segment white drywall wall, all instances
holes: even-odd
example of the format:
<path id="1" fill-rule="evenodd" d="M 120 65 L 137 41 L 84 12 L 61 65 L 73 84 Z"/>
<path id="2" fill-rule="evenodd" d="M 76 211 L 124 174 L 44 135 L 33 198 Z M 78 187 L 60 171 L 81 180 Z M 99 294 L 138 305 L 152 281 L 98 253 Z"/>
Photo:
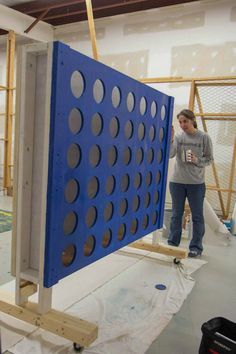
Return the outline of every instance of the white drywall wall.
<path id="1" fill-rule="evenodd" d="M 236 0 L 206 0 L 174 6 L 100 19 L 95 21 L 98 51 L 101 61 L 135 78 L 150 77 L 167 77 L 171 76 L 198 77 L 236 75 Z M 73 48 L 87 55 L 92 56 L 92 51 L 87 22 L 57 27 L 55 31 L 55 38 L 68 44 Z M 179 129 L 175 116 L 183 108 L 188 107 L 190 84 L 160 84 L 151 86 L 175 97 L 174 124 L 177 130 Z M 222 148 L 217 141 L 213 141 L 218 158 L 224 160 L 229 155 L 227 149 L 232 151 L 232 146 Z M 171 159 L 169 169 L 169 177 L 174 164 Z M 167 202 L 171 201 L 167 190 Z"/>

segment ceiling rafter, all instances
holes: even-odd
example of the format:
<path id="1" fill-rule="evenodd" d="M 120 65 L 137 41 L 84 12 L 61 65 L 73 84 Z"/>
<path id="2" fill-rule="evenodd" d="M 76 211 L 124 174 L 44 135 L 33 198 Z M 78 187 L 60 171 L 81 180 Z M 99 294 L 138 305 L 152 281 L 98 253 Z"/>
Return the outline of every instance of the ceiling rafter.
<path id="1" fill-rule="evenodd" d="M 50 9 L 62 8 L 70 5 L 83 3 L 86 1 L 84 0 L 45 0 L 41 1 L 37 0 L 39 1 L 32 1 L 12 6 L 11 8 L 24 13 L 26 14 L 30 14 L 40 12 L 45 10 Z"/>
<path id="2" fill-rule="evenodd" d="M 24 32 L 27 33 L 41 20 L 43 20 L 46 15 L 50 10 L 51 9 L 47 9 L 41 13 L 35 20 Z"/>
<path id="3" fill-rule="evenodd" d="M 87 20 L 87 17 L 85 0 L 37 0 L 19 4 L 11 7 L 14 9 L 36 18 L 36 20 L 32 26 L 34 26 L 40 19 L 52 25 L 58 25 Z M 111 0 L 92 0 L 94 18 L 98 18 L 133 12 L 174 5 L 200 0 Z"/>
<path id="4" fill-rule="evenodd" d="M 125 8 L 126 11 L 129 10 L 129 7 L 133 7 L 133 5 L 148 3 L 152 3 L 154 1 L 146 0 L 130 0 L 125 2 L 123 1 L 117 1 L 117 3 L 112 3 L 105 1 L 104 0 L 105 4 L 103 5 L 93 7 L 93 12 L 94 14 L 99 11 L 106 10 L 114 9 L 119 8 L 125 7 L 126 9 Z M 86 14 L 86 8 L 79 10 L 65 13 L 63 14 L 61 13 L 48 16 L 45 17 L 45 20 L 57 18 L 64 16 L 69 16 L 77 14 Z M 178 2 L 178 0 L 172 0 L 172 2 Z"/>

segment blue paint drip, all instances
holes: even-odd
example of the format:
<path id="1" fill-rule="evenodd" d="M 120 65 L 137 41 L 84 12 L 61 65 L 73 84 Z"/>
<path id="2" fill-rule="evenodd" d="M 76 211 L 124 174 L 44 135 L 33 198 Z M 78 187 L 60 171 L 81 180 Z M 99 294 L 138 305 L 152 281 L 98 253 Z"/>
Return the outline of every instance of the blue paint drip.
<path id="1" fill-rule="evenodd" d="M 155 287 L 156 289 L 161 290 L 166 290 L 166 286 L 163 284 L 156 284 Z"/>

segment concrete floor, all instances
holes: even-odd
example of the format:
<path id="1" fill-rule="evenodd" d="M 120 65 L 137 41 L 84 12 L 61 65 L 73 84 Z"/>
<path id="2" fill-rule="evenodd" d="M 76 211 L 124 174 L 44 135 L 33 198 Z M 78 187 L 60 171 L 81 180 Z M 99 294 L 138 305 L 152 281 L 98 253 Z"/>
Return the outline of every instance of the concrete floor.
<path id="1" fill-rule="evenodd" d="M 194 288 L 185 301 L 179 312 L 175 315 L 157 339 L 152 344 L 146 354 L 197 354 L 200 344 L 202 336 L 201 329 L 202 324 L 212 318 L 220 316 L 236 322 L 236 308 L 235 304 L 236 294 L 236 237 L 232 236 L 229 243 L 225 242 L 227 238 L 214 234 L 207 228 L 204 240 L 204 253 L 201 258 L 209 262 L 198 270 L 193 276 L 196 281 Z"/>
<path id="2" fill-rule="evenodd" d="M 168 325 L 150 347 L 145 354 L 197 354 L 202 337 L 201 326 L 204 322 L 214 317 L 221 316 L 236 322 L 236 308 L 235 304 L 236 284 L 236 237 L 231 237 L 228 243 L 226 236 L 216 235 L 207 228 L 204 240 L 204 254 L 201 258 L 209 262 L 193 275 L 196 280 L 195 286 L 180 310 L 172 319 Z M 6 283 L 12 279 L 10 273 L 10 256 L 11 232 L 0 234 L 0 284 Z M 12 200 L 8 197 L 0 197 L 0 209 L 8 210 L 12 210 Z M 181 246 L 188 246 L 185 240 Z M 9 351 L 3 354 L 11 354 Z"/>

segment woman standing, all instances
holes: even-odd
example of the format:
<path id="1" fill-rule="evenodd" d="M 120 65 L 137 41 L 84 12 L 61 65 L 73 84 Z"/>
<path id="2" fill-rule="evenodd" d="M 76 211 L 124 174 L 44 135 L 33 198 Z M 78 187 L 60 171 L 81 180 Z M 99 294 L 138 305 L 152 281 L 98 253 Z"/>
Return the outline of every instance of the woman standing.
<path id="1" fill-rule="evenodd" d="M 181 240 L 182 228 L 182 220 L 186 197 L 188 200 L 192 216 L 193 228 L 193 235 L 189 247 L 189 257 L 195 257 L 202 254 L 203 248 L 202 241 L 205 231 L 203 211 L 203 205 L 205 194 L 205 166 L 210 165 L 213 160 L 212 142 L 208 134 L 198 130 L 195 116 L 193 112 L 187 109 L 183 109 L 177 116 L 182 132 L 176 135 L 172 129 L 172 142 L 170 152 L 170 158 L 176 157 L 173 174 L 170 179 L 170 192 L 172 200 L 172 214 L 168 244 L 178 247 Z"/>

